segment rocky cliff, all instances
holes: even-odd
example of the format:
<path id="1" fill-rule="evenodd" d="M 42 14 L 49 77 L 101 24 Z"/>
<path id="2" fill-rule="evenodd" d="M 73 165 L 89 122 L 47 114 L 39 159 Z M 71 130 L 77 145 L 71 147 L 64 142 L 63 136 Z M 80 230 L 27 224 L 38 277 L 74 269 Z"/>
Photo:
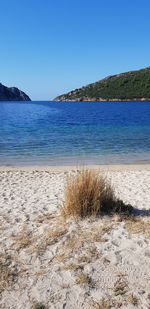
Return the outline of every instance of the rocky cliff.
<path id="1" fill-rule="evenodd" d="M 5 86 L 0 83 L 0 101 L 31 101 L 31 99 L 22 91 L 15 87 L 11 87 L 9 88 Z"/>

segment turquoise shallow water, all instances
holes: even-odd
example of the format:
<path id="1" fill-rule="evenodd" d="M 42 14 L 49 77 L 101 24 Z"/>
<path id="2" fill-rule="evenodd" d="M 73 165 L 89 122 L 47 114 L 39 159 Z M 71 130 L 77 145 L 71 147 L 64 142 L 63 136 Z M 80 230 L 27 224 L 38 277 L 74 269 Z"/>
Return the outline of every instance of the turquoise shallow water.
<path id="1" fill-rule="evenodd" d="M 0 165 L 63 165 L 94 164 L 108 164 L 131 163 L 141 162 L 142 163 L 150 163 L 150 102 L 0 102 Z"/>

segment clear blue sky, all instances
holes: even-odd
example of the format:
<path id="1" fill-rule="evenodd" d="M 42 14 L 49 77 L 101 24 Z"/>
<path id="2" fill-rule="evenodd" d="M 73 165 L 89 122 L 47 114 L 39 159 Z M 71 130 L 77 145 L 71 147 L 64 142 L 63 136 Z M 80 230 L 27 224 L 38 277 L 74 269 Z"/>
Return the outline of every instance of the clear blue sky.
<path id="1" fill-rule="evenodd" d="M 0 64 L 1 82 L 8 86 L 16 86 L 24 91 L 34 100 L 48 100 L 68 91 L 98 80 L 108 75 L 150 66 L 150 0 L 0 0 L 0 29 L 1 33 L 0 38 Z"/>

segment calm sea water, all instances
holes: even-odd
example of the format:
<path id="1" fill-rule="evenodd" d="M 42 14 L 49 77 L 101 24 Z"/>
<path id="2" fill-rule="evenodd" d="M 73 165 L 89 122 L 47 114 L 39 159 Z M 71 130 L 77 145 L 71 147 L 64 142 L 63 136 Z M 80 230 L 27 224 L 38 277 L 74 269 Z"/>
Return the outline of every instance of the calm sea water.
<path id="1" fill-rule="evenodd" d="M 150 163 L 150 102 L 53 102 L 0 102 L 0 165 L 61 165 L 98 164 L 134 163 L 138 162 L 145 163 Z"/>

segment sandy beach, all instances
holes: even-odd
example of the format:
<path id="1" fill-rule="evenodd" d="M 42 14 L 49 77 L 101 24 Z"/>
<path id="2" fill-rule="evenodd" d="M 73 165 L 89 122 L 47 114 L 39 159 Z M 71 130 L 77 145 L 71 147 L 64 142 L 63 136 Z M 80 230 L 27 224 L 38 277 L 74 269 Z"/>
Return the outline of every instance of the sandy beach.
<path id="1" fill-rule="evenodd" d="M 106 176 L 111 182 L 117 197 L 134 207 L 134 219 L 120 219 L 117 215 L 113 217 L 105 216 L 101 218 L 91 218 L 75 221 L 71 219 L 66 220 L 60 215 L 64 197 L 65 184 L 68 176 L 75 173 L 78 168 L 70 166 L 62 167 L 0 167 L 0 308 L 5 309 L 55 308 L 60 309 L 84 309 L 133 308 L 146 309 L 150 308 L 150 165 L 93 166 Z"/>

